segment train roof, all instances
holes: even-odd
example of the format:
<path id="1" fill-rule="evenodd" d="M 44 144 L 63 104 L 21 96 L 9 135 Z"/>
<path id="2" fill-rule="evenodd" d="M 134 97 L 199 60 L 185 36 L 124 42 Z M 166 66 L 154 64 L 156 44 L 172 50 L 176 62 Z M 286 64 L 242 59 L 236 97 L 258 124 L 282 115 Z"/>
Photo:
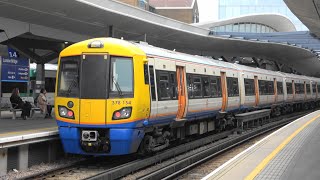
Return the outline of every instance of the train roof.
<path id="1" fill-rule="evenodd" d="M 165 49 L 153 46 L 143 42 L 141 43 L 135 43 L 138 47 L 142 49 L 147 55 L 148 56 L 154 56 L 172 59 L 190 62 L 194 63 L 198 63 L 207 65 L 216 66 L 232 69 L 238 69 L 234 64 L 221 61 L 208 58 L 200 56 L 195 55 L 191 55 L 183 53 Z"/>

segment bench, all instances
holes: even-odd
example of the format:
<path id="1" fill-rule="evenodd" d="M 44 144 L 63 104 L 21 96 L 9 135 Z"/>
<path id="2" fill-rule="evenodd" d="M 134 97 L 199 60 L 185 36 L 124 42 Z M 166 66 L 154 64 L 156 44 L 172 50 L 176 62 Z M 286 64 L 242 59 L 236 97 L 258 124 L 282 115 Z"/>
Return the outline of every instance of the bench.
<path id="1" fill-rule="evenodd" d="M 13 108 L 9 97 L 2 97 L 1 100 L 0 107 L 0 111 L 9 111 L 13 113 L 12 119 L 16 119 L 16 112 L 21 111 L 23 110 L 21 109 L 15 109 Z M 22 100 L 25 101 L 29 102 L 32 106 L 30 116 L 31 118 L 34 115 L 35 111 L 41 111 L 40 108 L 36 107 L 34 104 L 34 98 L 32 97 L 21 97 Z"/>

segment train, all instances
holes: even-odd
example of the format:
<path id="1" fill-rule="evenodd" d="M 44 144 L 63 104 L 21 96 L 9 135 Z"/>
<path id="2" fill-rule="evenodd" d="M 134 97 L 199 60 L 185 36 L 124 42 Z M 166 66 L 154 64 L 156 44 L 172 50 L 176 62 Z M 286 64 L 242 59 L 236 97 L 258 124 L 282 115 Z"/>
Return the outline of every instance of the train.
<path id="1" fill-rule="evenodd" d="M 55 115 L 62 144 L 66 153 L 99 156 L 105 156 L 126 155 L 138 152 L 144 154 L 156 152 L 166 148 L 171 144 L 187 138 L 208 133 L 219 132 L 229 128 L 237 128 L 235 115 L 241 113 L 264 109 L 271 109 L 271 116 L 277 116 L 301 109 L 310 109 L 320 105 L 320 79 L 318 78 L 272 71 L 224 62 L 200 56 L 187 54 L 152 46 L 144 42 L 133 42 L 112 38 L 95 38 L 76 43 L 64 49 L 59 55 L 55 95 Z"/>

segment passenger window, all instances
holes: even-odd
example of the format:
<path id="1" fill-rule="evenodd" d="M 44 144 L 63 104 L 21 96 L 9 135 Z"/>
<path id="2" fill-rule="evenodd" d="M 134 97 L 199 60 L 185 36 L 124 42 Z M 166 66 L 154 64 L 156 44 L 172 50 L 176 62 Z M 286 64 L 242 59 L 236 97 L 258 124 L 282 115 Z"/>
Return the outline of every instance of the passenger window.
<path id="1" fill-rule="evenodd" d="M 201 77 L 199 76 L 193 76 L 193 94 L 195 98 L 201 98 L 202 96 L 202 92 L 201 81 Z"/>
<path id="2" fill-rule="evenodd" d="M 277 82 L 277 94 L 279 95 L 283 94 L 283 86 L 282 82 Z"/>
<path id="3" fill-rule="evenodd" d="M 228 96 L 230 97 L 239 96 L 238 78 L 227 77 L 227 82 Z"/>
<path id="4" fill-rule="evenodd" d="M 171 96 L 172 96 L 171 99 L 177 99 L 177 90 L 176 77 L 176 73 L 174 72 L 170 72 L 170 82 Z"/>
<path id="5" fill-rule="evenodd" d="M 169 77 L 168 73 L 159 73 L 159 80 L 158 84 L 159 82 L 158 88 L 159 86 L 158 90 L 159 100 L 167 100 L 171 99 L 170 96 L 169 78 Z"/>
<path id="6" fill-rule="evenodd" d="M 252 79 L 244 79 L 245 87 L 245 95 L 247 96 L 251 96 L 255 95 L 255 93 L 254 80 Z"/>
<path id="7" fill-rule="evenodd" d="M 214 98 L 219 97 L 219 91 L 218 87 L 219 89 L 218 84 L 218 78 L 216 77 L 211 77 L 210 79 L 211 93 L 210 93 L 212 98 L 213 96 Z"/>
<path id="8" fill-rule="evenodd" d="M 152 65 L 149 66 L 150 81 L 151 92 L 152 100 L 155 101 L 156 99 L 155 87 L 154 74 L 154 70 Z"/>
<path id="9" fill-rule="evenodd" d="M 311 93 L 310 88 L 310 84 L 309 83 L 307 84 L 306 85 L 307 94 L 310 94 Z"/>
<path id="10" fill-rule="evenodd" d="M 274 82 L 272 81 L 268 81 L 268 94 L 270 95 L 274 95 Z"/>
<path id="11" fill-rule="evenodd" d="M 316 84 L 314 83 L 312 83 L 312 91 L 315 95 L 316 91 Z"/>
<path id="12" fill-rule="evenodd" d="M 210 97 L 210 90 L 209 77 L 204 76 L 203 78 L 202 76 L 202 80 L 203 92 L 203 96 L 206 97 Z"/>
<path id="13" fill-rule="evenodd" d="M 187 74 L 187 85 L 188 93 L 188 97 L 191 98 L 193 97 L 193 93 L 192 80 L 192 75 L 191 74 Z"/>
<path id="14" fill-rule="evenodd" d="M 292 87 L 292 83 L 287 82 L 286 84 L 287 90 L 287 94 L 293 94 L 293 92 L 292 89 L 293 91 Z"/>

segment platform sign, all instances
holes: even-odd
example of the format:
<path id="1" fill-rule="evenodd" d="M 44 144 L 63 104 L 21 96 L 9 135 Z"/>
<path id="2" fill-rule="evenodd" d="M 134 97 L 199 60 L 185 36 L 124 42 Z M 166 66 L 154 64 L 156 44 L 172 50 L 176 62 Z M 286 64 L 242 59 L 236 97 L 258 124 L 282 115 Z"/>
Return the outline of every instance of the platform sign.
<path id="1" fill-rule="evenodd" d="M 7 82 L 28 82 L 29 78 L 29 60 L 26 58 L 14 58 L 16 59 L 6 57 L 2 57 L 1 59 L 2 63 L 1 78 L 2 81 Z"/>

